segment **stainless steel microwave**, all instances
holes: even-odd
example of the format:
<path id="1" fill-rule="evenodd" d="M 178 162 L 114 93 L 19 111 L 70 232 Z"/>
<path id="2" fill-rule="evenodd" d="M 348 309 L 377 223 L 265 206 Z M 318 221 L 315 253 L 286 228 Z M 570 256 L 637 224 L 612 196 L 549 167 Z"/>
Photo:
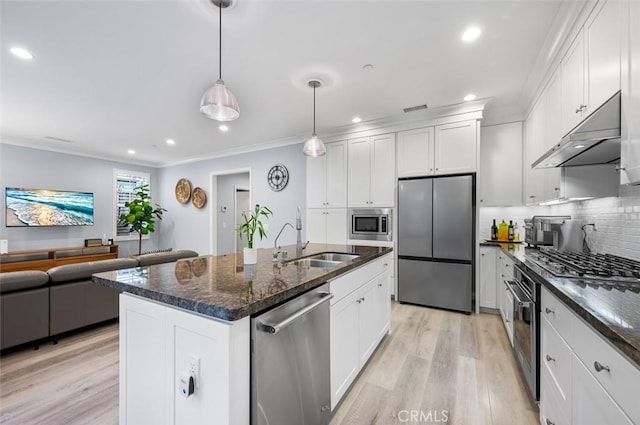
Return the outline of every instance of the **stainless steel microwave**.
<path id="1" fill-rule="evenodd" d="M 351 208 L 349 211 L 349 239 L 358 240 L 392 241 L 393 231 L 392 233 L 393 217 L 392 208 Z"/>

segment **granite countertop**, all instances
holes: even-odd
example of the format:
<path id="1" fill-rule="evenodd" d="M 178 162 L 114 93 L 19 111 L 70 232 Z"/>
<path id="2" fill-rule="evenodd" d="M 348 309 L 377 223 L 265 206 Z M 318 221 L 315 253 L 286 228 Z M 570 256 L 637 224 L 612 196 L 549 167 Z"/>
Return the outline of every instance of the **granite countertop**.
<path id="1" fill-rule="evenodd" d="M 291 298 L 370 261 L 391 252 L 393 248 L 347 245 L 309 244 L 303 253 L 304 257 L 324 252 L 359 254 L 359 258 L 352 262 L 329 268 L 310 268 L 299 265 L 284 263 L 280 266 L 272 261 L 273 249 L 258 249 L 258 264 L 244 267 L 242 253 L 219 256 L 204 256 L 145 267 L 139 267 L 95 274 L 91 280 L 97 283 L 146 298 L 227 321 L 233 321 L 257 313 Z M 295 245 L 282 247 L 288 254 L 289 263 L 295 256 Z"/>
<path id="2" fill-rule="evenodd" d="M 591 284 L 588 280 L 563 278 L 556 277 L 529 260 L 526 254 L 530 248 L 526 248 L 522 245 L 511 245 L 502 246 L 503 251 L 528 271 L 538 276 L 540 283 L 556 296 L 567 306 L 582 318 L 602 335 L 606 339 L 640 367 L 640 294 L 628 290 L 624 292 L 599 285 Z"/>

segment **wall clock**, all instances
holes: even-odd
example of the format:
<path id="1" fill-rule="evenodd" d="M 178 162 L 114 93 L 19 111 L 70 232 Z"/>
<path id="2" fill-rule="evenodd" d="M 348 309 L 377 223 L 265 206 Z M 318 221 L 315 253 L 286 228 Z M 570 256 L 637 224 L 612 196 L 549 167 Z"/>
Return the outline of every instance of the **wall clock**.
<path id="1" fill-rule="evenodd" d="M 281 191 L 287 186 L 289 178 L 289 174 L 287 168 L 281 164 L 274 165 L 269 171 L 267 179 L 270 186 L 273 191 Z"/>

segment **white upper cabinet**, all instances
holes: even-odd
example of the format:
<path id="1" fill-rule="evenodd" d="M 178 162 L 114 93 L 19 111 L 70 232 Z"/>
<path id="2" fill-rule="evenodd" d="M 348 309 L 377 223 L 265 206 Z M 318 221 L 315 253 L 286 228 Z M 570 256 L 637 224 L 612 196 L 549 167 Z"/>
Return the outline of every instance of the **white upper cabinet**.
<path id="1" fill-rule="evenodd" d="M 622 40 L 621 9 L 624 3 L 618 0 L 600 1 L 592 12 L 582 30 L 578 34 L 562 61 L 562 133 L 565 134 L 619 90 L 621 86 L 621 57 Z"/>
<path id="2" fill-rule="evenodd" d="M 640 2 L 632 1 L 623 7 L 629 7 L 628 12 L 621 15 L 626 16 L 622 25 L 627 29 L 629 36 L 624 42 L 622 76 L 622 126 L 621 149 L 621 163 L 620 184 L 640 184 L 640 118 L 640 70 L 640 26 L 636 24 L 640 21 Z"/>
<path id="3" fill-rule="evenodd" d="M 477 167 L 478 134 L 476 120 L 468 120 L 460 122 L 401 132 L 398 133 L 398 177 L 408 177 L 426 175 L 463 173 L 476 171 Z"/>
<path id="4" fill-rule="evenodd" d="M 543 143 L 545 132 L 546 103 L 544 93 L 534 107 L 527 118 L 526 125 L 525 139 L 524 184 L 525 189 L 524 194 L 524 201 L 527 205 L 540 203 L 544 201 L 545 173 L 545 169 L 535 169 L 531 168 L 531 164 L 537 160 L 544 152 Z"/>
<path id="5" fill-rule="evenodd" d="M 383 135 L 350 140 L 348 147 L 348 203 L 350 207 L 393 207 L 395 202 L 395 138 L 393 134 Z"/>
<path id="6" fill-rule="evenodd" d="M 609 0 L 597 6 L 584 27 L 586 47 L 587 72 L 586 89 L 586 114 L 590 114 L 620 89 L 621 53 L 621 8 L 623 4 L 620 0 Z"/>
<path id="7" fill-rule="evenodd" d="M 434 153 L 435 157 L 435 174 L 446 174 L 470 172 L 476 171 L 477 167 L 477 124 L 476 120 L 468 120 L 468 121 L 436 126 L 434 139 L 435 147 Z"/>
<path id="8" fill-rule="evenodd" d="M 522 205 L 522 161 L 523 133 L 522 122 L 511 123 L 482 127 L 481 131 L 480 154 L 480 166 L 478 177 L 479 205 L 483 207 L 492 206 L 517 206 Z"/>
<path id="9" fill-rule="evenodd" d="M 307 178 L 306 187 L 308 208 L 343 208 L 347 206 L 347 141 L 331 143 L 326 144 L 327 152 L 325 156 L 317 158 L 307 157 Z"/>
<path id="10" fill-rule="evenodd" d="M 562 128 L 562 120 L 561 116 L 562 110 L 562 94 L 561 77 L 560 72 L 556 71 L 550 80 L 545 92 L 545 124 L 542 130 L 545 135 L 540 148 L 542 154 L 546 153 L 552 146 L 560 141 L 563 135 Z M 550 168 L 544 170 L 543 200 L 548 201 L 553 199 L 557 199 L 560 195 L 561 179 L 561 168 Z"/>
<path id="11" fill-rule="evenodd" d="M 398 160 L 398 177 L 409 177 L 434 174 L 434 127 L 413 130 L 400 132 L 399 131 L 397 144 Z"/>
<path id="12" fill-rule="evenodd" d="M 586 108 L 586 104 L 584 98 L 584 80 L 585 70 L 583 33 L 580 32 L 569 49 L 561 64 L 562 116 L 562 133 L 565 134 L 577 125 L 583 119 L 583 112 Z M 553 145 L 549 144 L 549 148 Z"/>

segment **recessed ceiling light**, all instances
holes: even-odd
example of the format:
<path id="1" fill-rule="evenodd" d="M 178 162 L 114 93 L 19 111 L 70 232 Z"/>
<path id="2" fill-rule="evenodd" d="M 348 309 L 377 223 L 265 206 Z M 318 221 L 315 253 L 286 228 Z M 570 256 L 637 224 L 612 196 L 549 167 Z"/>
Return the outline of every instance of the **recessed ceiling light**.
<path id="1" fill-rule="evenodd" d="M 175 140 L 171 139 L 167 139 L 166 142 L 169 145 L 175 145 L 176 141 L 175 143 Z"/>
<path id="2" fill-rule="evenodd" d="M 226 125 L 220 125 L 219 128 L 219 130 L 225 132 L 229 130 L 229 127 Z"/>
<path id="3" fill-rule="evenodd" d="M 372 71 L 374 68 L 375 67 L 371 64 L 366 64 L 362 66 L 362 69 L 366 71 Z"/>
<path id="4" fill-rule="evenodd" d="M 585 147 L 585 145 L 580 144 L 572 146 L 576 149 L 581 149 Z"/>
<path id="5" fill-rule="evenodd" d="M 131 149 L 127 151 L 128 153 L 132 155 L 136 153 L 135 150 Z"/>
<path id="6" fill-rule="evenodd" d="M 462 35 L 462 40 L 468 42 L 472 41 L 476 39 L 480 36 L 481 32 L 480 28 L 473 26 L 474 27 L 469 27 Z"/>
<path id="7" fill-rule="evenodd" d="M 34 55 L 25 49 L 18 47 L 14 47 L 10 49 L 10 52 L 16 56 L 22 59 L 29 60 L 34 59 Z"/>
<path id="8" fill-rule="evenodd" d="M 353 123 L 360 123 L 362 121 L 360 117 L 354 117 L 352 120 Z"/>
<path id="9" fill-rule="evenodd" d="M 471 101 L 476 99 L 478 97 L 474 94 L 469 94 L 464 97 L 465 102 L 466 101 Z"/>

